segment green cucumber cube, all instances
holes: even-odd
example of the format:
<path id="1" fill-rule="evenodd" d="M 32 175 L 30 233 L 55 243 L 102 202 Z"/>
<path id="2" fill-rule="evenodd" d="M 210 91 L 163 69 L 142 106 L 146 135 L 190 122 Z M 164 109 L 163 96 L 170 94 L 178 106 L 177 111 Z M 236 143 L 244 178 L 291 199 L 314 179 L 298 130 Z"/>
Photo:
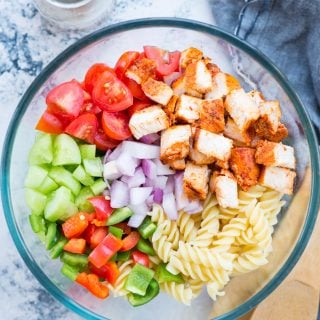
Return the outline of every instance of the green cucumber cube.
<path id="1" fill-rule="evenodd" d="M 47 176 L 48 175 L 48 171 L 42 167 L 41 166 L 33 165 L 29 167 L 27 175 L 25 179 L 25 187 L 33 189 L 37 189 L 43 182 Z"/>
<path id="2" fill-rule="evenodd" d="M 42 193 L 47 195 L 48 194 L 57 189 L 59 186 L 55 181 L 48 176 L 47 176 L 42 183 L 36 190 Z"/>
<path id="3" fill-rule="evenodd" d="M 94 184 L 94 180 L 84 169 L 82 165 L 80 165 L 74 170 L 73 174 L 74 178 L 75 178 L 81 183 L 86 186 L 90 186 Z"/>
<path id="4" fill-rule="evenodd" d="M 96 195 L 100 195 L 107 187 L 107 185 L 103 179 L 101 178 L 102 179 L 97 179 L 94 183 L 94 184 L 90 186 L 91 189 L 95 196 Z"/>
<path id="5" fill-rule="evenodd" d="M 91 176 L 96 177 L 102 177 L 102 163 L 100 158 L 98 157 L 97 157 L 93 159 L 83 159 L 83 163 L 85 171 Z"/>
<path id="6" fill-rule="evenodd" d="M 34 165 L 47 164 L 52 162 L 53 156 L 52 136 L 49 134 L 40 134 L 36 139 L 30 151 L 29 156 L 29 163 L 30 165 Z"/>
<path id="7" fill-rule="evenodd" d="M 79 148 L 76 142 L 73 138 L 66 134 L 60 134 L 54 139 L 53 148 L 53 159 L 52 164 L 55 166 L 65 165 L 80 164 L 81 162 L 81 157 Z"/>
<path id="8" fill-rule="evenodd" d="M 84 144 L 79 146 L 80 150 L 81 158 L 84 159 L 95 159 L 96 151 L 96 145 L 90 144 Z"/>
<path id="9" fill-rule="evenodd" d="M 75 201 L 76 206 L 78 207 L 80 211 L 88 212 L 89 213 L 94 211 L 94 207 L 92 205 L 87 199 L 94 196 L 93 192 L 91 191 L 90 187 L 83 187 L 80 192 L 76 198 Z"/>
<path id="10" fill-rule="evenodd" d="M 38 215 L 42 215 L 43 212 L 45 208 L 47 200 L 47 196 L 39 192 L 32 189 L 26 188 L 25 191 L 25 198 L 27 205 L 30 209 L 33 214 Z"/>

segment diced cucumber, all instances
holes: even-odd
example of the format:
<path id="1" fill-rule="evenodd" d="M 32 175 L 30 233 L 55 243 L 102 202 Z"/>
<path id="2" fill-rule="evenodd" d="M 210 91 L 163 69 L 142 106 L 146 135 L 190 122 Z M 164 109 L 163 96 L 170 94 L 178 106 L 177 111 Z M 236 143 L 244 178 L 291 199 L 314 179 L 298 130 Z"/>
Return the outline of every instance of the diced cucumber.
<path id="1" fill-rule="evenodd" d="M 73 173 L 74 171 L 78 166 L 79 165 L 65 165 L 64 168 L 70 172 Z"/>
<path id="2" fill-rule="evenodd" d="M 53 158 L 52 136 L 49 134 L 40 134 L 36 139 L 30 151 L 29 156 L 29 164 L 31 165 L 35 165 L 51 163 Z"/>
<path id="3" fill-rule="evenodd" d="M 49 172 L 49 176 L 58 184 L 66 187 L 70 189 L 74 195 L 76 195 L 80 192 L 81 188 L 81 184 L 76 180 L 70 172 L 62 167 L 52 167 L 50 171 Z"/>
<path id="4" fill-rule="evenodd" d="M 94 183 L 94 184 L 90 186 L 91 189 L 94 194 L 94 195 L 98 195 L 102 193 L 107 187 L 107 185 L 103 179 L 101 178 L 99 179 L 97 179 Z"/>
<path id="5" fill-rule="evenodd" d="M 30 209 L 33 214 L 37 215 L 41 215 L 43 212 L 45 208 L 47 199 L 46 195 L 32 189 L 26 188 L 25 191 L 25 197 L 27 205 Z"/>
<path id="6" fill-rule="evenodd" d="M 93 159 L 83 159 L 83 163 L 85 171 L 91 176 L 96 177 L 102 177 L 102 166 L 101 159 L 97 157 Z"/>
<path id="7" fill-rule="evenodd" d="M 88 212 L 92 212 L 94 211 L 94 207 L 92 205 L 87 199 L 94 196 L 94 195 L 91 190 L 90 187 L 83 187 L 80 192 L 76 198 L 75 201 L 76 206 L 78 207 L 80 211 Z"/>
<path id="8" fill-rule="evenodd" d="M 33 232 L 37 233 L 42 232 L 46 232 L 46 227 L 45 222 L 42 216 L 41 215 L 39 216 L 34 214 L 30 214 L 32 215 L 29 215 L 29 220 L 31 227 L 33 231 Z"/>
<path id="9" fill-rule="evenodd" d="M 94 159 L 96 154 L 96 145 L 90 144 L 84 144 L 79 146 L 81 155 L 82 160 L 83 159 Z"/>
<path id="10" fill-rule="evenodd" d="M 52 179 L 48 176 L 47 176 L 42 183 L 37 189 L 40 192 L 47 195 L 48 194 L 55 190 L 59 187 L 57 183 Z"/>
<path id="11" fill-rule="evenodd" d="M 70 206 L 71 200 L 70 202 L 71 192 L 68 188 L 62 186 L 58 188 L 58 189 L 51 193 L 48 199 L 44 214 L 46 219 L 52 222 L 54 222 L 58 220 L 60 220 L 64 217 Z"/>
<path id="12" fill-rule="evenodd" d="M 63 221 L 65 221 L 66 220 L 77 213 L 79 211 L 77 206 L 75 205 L 76 204 L 70 201 L 68 206 L 66 210 L 64 215 L 59 219 Z"/>
<path id="13" fill-rule="evenodd" d="M 77 144 L 73 138 L 66 134 L 60 134 L 54 139 L 53 148 L 53 159 L 52 164 L 55 166 L 75 164 L 80 164 L 81 162 L 81 157 L 79 148 Z"/>
<path id="14" fill-rule="evenodd" d="M 73 173 L 74 178 L 75 178 L 81 183 L 86 186 L 90 186 L 94 184 L 94 180 L 84 169 L 82 165 L 79 165 L 75 170 Z"/>
<path id="15" fill-rule="evenodd" d="M 43 182 L 47 176 L 48 175 L 48 171 L 42 167 L 41 166 L 33 165 L 29 167 L 27 175 L 25 179 L 25 187 L 33 189 L 37 189 Z"/>

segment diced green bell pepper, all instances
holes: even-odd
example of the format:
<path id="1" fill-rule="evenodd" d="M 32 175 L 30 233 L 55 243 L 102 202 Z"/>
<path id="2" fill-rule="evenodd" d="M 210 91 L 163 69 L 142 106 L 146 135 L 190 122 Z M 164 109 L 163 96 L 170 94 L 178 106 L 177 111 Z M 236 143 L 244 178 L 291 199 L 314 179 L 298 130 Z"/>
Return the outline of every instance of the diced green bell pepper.
<path id="1" fill-rule="evenodd" d="M 140 238 L 137 244 L 136 248 L 140 251 L 145 253 L 151 256 L 154 256 L 155 254 L 155 252 L 150 242 L 149 241 L 142 238 Z"/>
<path id="2" fill-rule="evenodd" d="M 166 269 L 166 264 L 164 263 L 162 263 L 158 265 L 156 269 L 155 277 L 158 281 L 159 283 L 168 282 L 184 283 L 184 280 L 181 274 L 174 275 Z"/>
<path id="3" fill-rule="evenodd" d="M 124 208 L 119 208 L 113 211 L 113 212 L 107 221 L 107 226 L 110 226 L 121 222 L 127 219 L 132 216 L 133 213 L 131 209 L 127 207 L 122 207 Z"/>
<path id="4" fill-rule="evenodd" d="M 145 295 L 142 296 L 137 294 L 131 293 L 128 296 L 128 300 L 131 305 L 135 307 L 140 306 L 149 302 L 153 299 L 158 295 L 160 290 L 158 282 L 154 279 L 152 279 L 146 291 Z"/>
<path id="5" fill-rule="evenodd" d="M 155 231 L 157 227 L 151 220 L 151 219 L 149 216 L 145 218 L 143 222 L 139 227 L 138 230 L 141 235 L 144 239 L 147 239 L 152 236 Z"/>

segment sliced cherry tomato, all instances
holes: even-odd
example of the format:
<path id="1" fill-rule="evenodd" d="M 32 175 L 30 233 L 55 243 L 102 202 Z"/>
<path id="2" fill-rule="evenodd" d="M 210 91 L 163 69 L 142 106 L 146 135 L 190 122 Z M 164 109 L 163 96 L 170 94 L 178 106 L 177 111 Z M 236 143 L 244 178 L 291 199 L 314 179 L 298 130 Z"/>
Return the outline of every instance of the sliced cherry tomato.
<path id="1" fill-rule="evenodd" d="M 149 268 L 150 264 L 149 256 L 147 254 L 143 253 L 138 250 L 136 250 L 132 252 L 132 257 L 134 262 L 137 263 L 141 264 L 148 268 Z"/>
<path id="2" fill-rule="evenodd" d="M 115 112 L 123 110 L 127 108 L 132 105 L 133 101 L 133 97 L 130 91 L 124 83 L 120 80 L 112 73 L 108 71 L 104 71 L 95 83 L 92 93 L 92 98 L 94 103 L 103 110 L 110 112 Z"/>
<path id="3" fill-rule="evenodd" d="M 89 68 L 85 76 L 84 83 L 84 88 L 85 88 L 87 92 L 91 93 L 95 84 L 95 83 L 99 78 L 103 72 L 108 71 L 112 73 L 114 73 L 114 70 L 110 67 L 103 63 L 96 63 Z"/>
<path id="4" fill-rule="evenodd" d="M 140 101 L 138 99 L 138 101 L 136 100 L 132 106 L 128 108 L 128 113 L 130 117 L 136 112 L 146 108 L 147 107 L 148 107 L 153 103 Z"/>
<path id="5" fill-rule="evenodd" d="M 100 268 L 95 267 L 93 264 L 91 264 L 89 265 L 90 271 L 95 274 L 100 278 L 102 278 L 106 280 L 113 285 L 114 285 L 120 273 L 116 263 L 112 261 L 110 261 Z"/>
<path id="6" fill-rule="evenodd" d="M 111 234 L 109 233 L 102 241 L 90 254 L 88 258 L 91 263 L 98 268 L 99 268 L 106 264 L 111 257 L 116 253 L 117 253 L 122 246 L 122 240 L 117 238 Z"/>
<path id="7" fill-rule="evenodd" d="M 107 136 L 113 139 L 122 141 L 128 138 L 132 135 L 130 130 L 129 127 L 129 117 L 126 113 L 122 112 L 111 113 L 104 111 L 102 115 L 102 127 L 104 131 Z"/>
<path id="8" fill-rule="evenodd" d="M 81 115 L 70 123 L 65 130 L 65 132 L 72 136 L 86 141 L 90 143 L 94 143 L 94 139 L 97 131 L 98 126 L 98 122 L 97 118 L 94 114 L 90 113 L 86 113 Z"/>
<path id="9" fill-rule="evenodd" d="M 129 235 L 122 240 L 122 246 L 120 250 L 121 251 L 126 251 L 130 250 L 134 247 L 135 247 L 138 242 L 140 238 L 140 234 L 136 231 L 132 231 Z"/>
<path id="10" fill-rule="evenodd" d="M 93 233 L 91 237 L 89 243 L 90 243 L 90 247 L 93 248 L 97 247 L 107 235 L 108 234 L 108 230 L 107 227 L 99 226 L 101 227 L 96 227 L 96 228 Z"/>
<path id="11" fill-rule="evenodd" d="M 81 254 L 85 252 L 86 246 L 86 240 L 81 238 L 73 238 L 68 241 L 68 243 L 64 246 L 64 250 L 73 253 L 77 253 Z"/>
<path id="12" fill-rule="evenodd" d="M 79 212 L 65 221 L 62 225 L 62 229 L 64 234 L 66 238 L 70 239 L 71 238 L 77 237 L 82 234 L 87 227 L 89 223 L 88 220 L 86 213 L 80 212 Z"/>
<path id="13" fill-rule="evenodd" d="M 56 116 L 53 114 L 47 111 L 45 111 L 42 115 L 36 126 L 36 129 L 50 134 L 59 134 L 63 132 L 64 128 L 62 121 Z"/>
<path id="14" fill-rule="evenodd" d="M 135 81 L 126 77 L 125 76 L 122 80 L 124 83 L 128 88 L 132 94 L 134 98 L 141 100 L 148 100 L 148 98 L 144 93 L 142 89 L 140 84 L 139 84 Z"/>
<path id="15" fill-rule="evenodd" d="M 88 226 L 82 234 L 81 236 L 85 239 L 87 243 L 90 243 L 91 242 L 91 238 L 94 233 L 94 231 L 95 231 L 97 227 L 93 224 L 89 224 Z"/>
<path id="16" fill-rule="evenodd" d="M 78 283 L 84 287 L 93 294 L 97 297 L 103 299 L 107 298 L 109 294 L 109 290 L 105 285 L 100 282 L 98 276 L 95 274 L 88 274 L 84 272 L 81 273 L 77 275 L 76 282 Z"/>
<path id="17" fill-rule="evenodd" d="M 173 72 L 178 70 L 179 63 L 180 57 L 180 53 L 179 51 L 169 52 L 167 51 L 154 46 L 144 46 L 144 52 L 147 58 L 154 60 L 156 63 L 156 69 L 159 75 L 164 76 L 171 74 Z"/>
<path id="18" fill-rule="evenodd" d="M 116 74 L 119 79 L 122 79 L 127 69 L 132 65 L 135 60 L 139 57 L 140 53 L 135 51 L 127 51 L 122 54 L 116 64 L 114 69 Z"/>
<path id="19" fill-rule="evenodd" d="M 107 151 L 107 150 L 115 148 L 120 142 L 119 140 L 115 140 L 109 137 L 105 134 L 103 130 L 99 129 L 98 130 L 94 138 L 94 142 L 97 148 L 102 151 Z"/>
<path id="20" fill-rule="evenodd" d="M 48 111 L 59 116 L 70 118 L 76 118 L 79 114 L 82 106 L 84 102 L 84 94 L 83 90 L 78 82 L 73 80 L 73 81 L 63 83 L 57 86 L 51 90 L 48 94 L 46 98 L 46 102 L 48 107 Z"/>
<path id="21" fill-rule="evenodd" d="M 114 226 L 119 228 L 122 229 L 123 233 L 127 235 L 131 233 L 131 227 L 129 226 L 128 225 L 126 222 L 122 222 L 117 224 Z"/>
<path id="22" fill-rule="evenodd" d="M 97 197 L 92 197 L 87 200 L 92 204 L 95 209 L 96 215 L 96 219 L 102 221 L 106 221 L 109 217 L 112 214 L 113 210 L 110 205 L 110 200 L 106 200 L 104 196 L 95 196 Z"/>
<path id="23" fill-rule="evenodd" d="M 81 114 L 85 113 L 89 113 L 98 114 L 101 112 L 101 109 L 97 106 L 90 100 L 85 102 L 84 103 L 81 109 Z"/>

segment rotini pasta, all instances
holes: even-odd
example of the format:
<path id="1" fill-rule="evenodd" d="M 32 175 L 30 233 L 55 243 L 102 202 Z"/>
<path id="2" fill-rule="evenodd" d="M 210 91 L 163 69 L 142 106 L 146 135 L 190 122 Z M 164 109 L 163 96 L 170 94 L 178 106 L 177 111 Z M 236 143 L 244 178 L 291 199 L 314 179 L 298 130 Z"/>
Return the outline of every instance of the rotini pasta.
<path id="1" fill-rule="evenodd" d="M 198 228 L 196 227 L 196 223 L 192 216 L 192 215 L 186 213 L 182 211 L 181 211 L 178 218 L 177 223 L 180 233 L 180 238 L 184 241 L 188 242 L 194 240 L 196 237 Z"/>
<path id="2" fill-rule="evenodd" d="M 167 293 L 172 296 L 178 301 L 182 302 L 186 305 L 190 305 L 193 295 L 192 289 L 190 286 L 186 286 L 186 284 L 179 284 L 175 282 L 165 282 L 160 285 L 161 289 Z"/>
<path id="3" fill-rule="evenodd" d="M 114 297 L 124 296 L 128 294 L 128 291 L 124 288 L 125 282 L 131 271 L 133 266 L 133 260 L 129 260 L 122 263 L 118 263 L 119 273 L 119 275 L 114 285 L 108 284 L 109 290 L 113 292 Z"/>

